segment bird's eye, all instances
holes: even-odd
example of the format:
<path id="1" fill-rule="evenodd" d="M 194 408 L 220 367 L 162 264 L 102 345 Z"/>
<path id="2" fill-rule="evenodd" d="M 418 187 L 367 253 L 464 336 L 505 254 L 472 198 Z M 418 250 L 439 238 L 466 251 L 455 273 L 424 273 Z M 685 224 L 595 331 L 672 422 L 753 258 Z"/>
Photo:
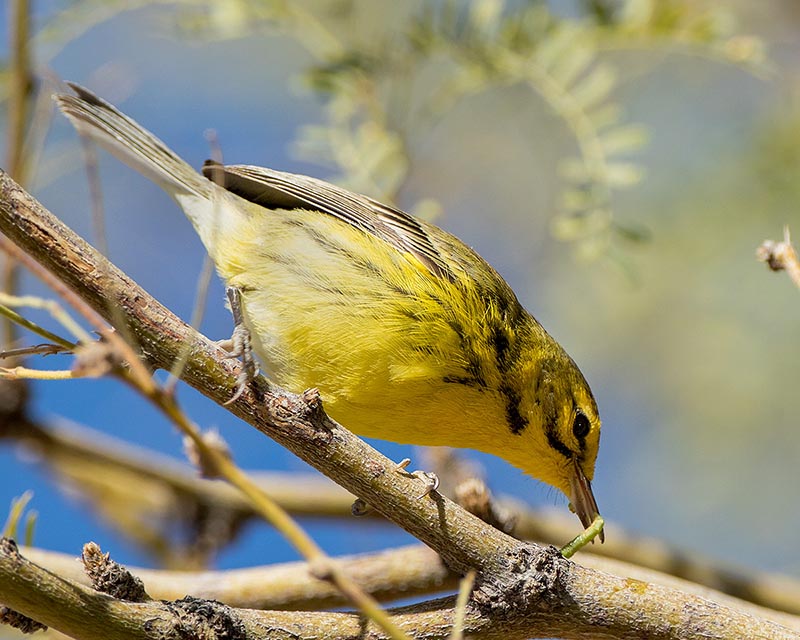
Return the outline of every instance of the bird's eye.
<path id="1" fill-rule="evenodd" d="M 583 440 L 589 433 L 591 429 L 591 425 L 587 416 L 579 410 L 576 414 L 573 424 L 573 435 L 579 440 Z"/>

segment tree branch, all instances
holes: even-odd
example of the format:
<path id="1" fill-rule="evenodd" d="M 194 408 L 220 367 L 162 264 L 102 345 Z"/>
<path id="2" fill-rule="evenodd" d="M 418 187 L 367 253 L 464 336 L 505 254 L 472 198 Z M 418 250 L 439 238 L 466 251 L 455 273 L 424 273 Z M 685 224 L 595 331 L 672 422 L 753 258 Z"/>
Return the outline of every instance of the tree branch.
<path id="1" fill-rule="evenodd" d="M 237 609 L 191 596 L 178 601 L 133 603 L 115 599 L 58 576 L 21 557 L 12 541 L 0 538 L 0 601 L 29 617 L 81 640 L 151 639 L 178 640 L 198 635 L 198 627 L 214 626 L 206 637 L 246 638 L 339 639 L 385 638 L 374 625 L 353 614 L 341 613 L 260 611 Z M 641 602 L 631 601 L 616 611 L 613 622 L 608 619 L 604 606 L 618 607 L 625 602 L 597 602 L 576 619 L 564 615 L 560 600 L 581 595 L 569 588 L 573 579 L 584 580 L 581 575 L 562 581 L 557 566 L 550 563 L 559 557 L 552 551 L 540 565 L 535 581 L 526 581 L 522 592 L 493 593 L 480 586 L 468 607 L 463 628 L 465 635 L 489 639 L 523 640 L 532 636 L 555 636 L 566 639 L 613 638 L 636 640 L 646 638 L 759 638 L 779 640 L 798 639 L 798 633 L 738 613 L 731 617 L 728 609 L 700 599 L 678 602 L 663 598 L 670 591 L 630 579 L 614 579 L 618 584 L 609 586 L 606 574 L 581 568 L 581 572 L 594 575 L 598 594 L 610 586 L 648 594 L 646 609 L 639 609 Z M 391 619 L 414 637 L 446 639 L 452 626 L 454 598 L 447 598 L 395 610 Z M 489 613 L 486 608 L 492 596 L 503 597 Z M 517 609 L 517 599 L 528 601 L 524 609 Z M 665 617 L 654 615 L 657 610 L 664 610 Z"/>
<path id="2" fill-rule="evenodd" d="M 130 571 L 142 580 L 149 595 L 157 600 L 173 600 L 188 595 L 220 601 L 232 607 L 259 609 L 302 610 L 307 611 L 346 606 L 349 602 L 335 586 L 312 576 L 306 562 L 291 562 L 264 566 L 218 571 L 170 571 L 129 567 Z M 365 591 L 382 602 L 424 595 L 458 587 L 458 578 L 444 567 L 438 555 L 427 547 L 416 545 L 374 553 L 336 558 L 344 569 Z M 31 561 L 63 578 L 90 585 L 75 556 L 24 546 L 20 551 Z"/>

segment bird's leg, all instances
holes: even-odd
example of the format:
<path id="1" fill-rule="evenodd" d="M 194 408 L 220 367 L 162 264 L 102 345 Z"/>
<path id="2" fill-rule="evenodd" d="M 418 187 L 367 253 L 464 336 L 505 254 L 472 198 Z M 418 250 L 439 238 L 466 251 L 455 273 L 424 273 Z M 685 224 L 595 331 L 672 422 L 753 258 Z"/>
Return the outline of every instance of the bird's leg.
<path id="1" fill-rule="evenodd" d="M 253 355 L 250 332 L 244 323 L 241 299 L 241 289 L 234 287 L 226 287 L 226 293 L 234 320 L 234 328 L 231 338 L 218 343 L 229 352 L 228 358 L 240 358 L 242 363 L 242 369 L 237 377 L 235 394 L 224 404 L 230 404 L 240 397 L 250 382 L 255 379 L 259 372 L 257 364 Z"/>

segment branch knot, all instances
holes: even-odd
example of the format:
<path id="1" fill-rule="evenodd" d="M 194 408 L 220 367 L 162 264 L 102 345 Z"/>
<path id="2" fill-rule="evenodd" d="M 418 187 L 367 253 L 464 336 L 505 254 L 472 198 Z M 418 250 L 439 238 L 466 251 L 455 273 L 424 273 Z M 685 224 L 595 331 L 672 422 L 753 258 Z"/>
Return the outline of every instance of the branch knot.
<path id="1" fill-rule="evenodd" d="M 540 612 L 551 612 L 563 607 L 564 586 L 562 582 L 566 561 L 555 546 L 550 546 L 539 549 L 531 546 L 524 546 L 507 555 L 505 570 L 483 574 L 473 595 L 473 600 L 484 615 L 501 619 L 519 614 L 520 610 L 534 610 Z"/>
<path id="2" fill-rule="evenodd" d="M 332 436 L 329 419 L 323 408 L 323 404 L 318 390 L 314 388 L 305 391 L 301 394 L 296 394 L 285 392 L 274 393 L 270 395 L 267 402 L 269 410 L 275 421 L 291 427 L 295 431 L 299 428 L 306 428 L 310 430 L 312 439 L 324 442 L 329 442 Z"/>
<path id="3" fill-rule="evenodd" d="M 143 602 L 149 599 L 141 579 L 135 576 L 123 566 L 110 559 L 110 553 L 104 554 L 96 543 L 90 542 L 84 545 L 81 557 L 86 572 L 92 583 L 93 588 L 98 591 L 110 595 L 115 598 L 132 602 Z"/>
<path id="4" fill-rule="evenodd" d="M 220 602 L 213 600 L 208 600 L 187 596 L 179 600 L 163 602 L 175 617 L 176 627 L 176 637 L 183 638 L 187 640 L 246 640 L 246 627 L 232 608 Z"/>

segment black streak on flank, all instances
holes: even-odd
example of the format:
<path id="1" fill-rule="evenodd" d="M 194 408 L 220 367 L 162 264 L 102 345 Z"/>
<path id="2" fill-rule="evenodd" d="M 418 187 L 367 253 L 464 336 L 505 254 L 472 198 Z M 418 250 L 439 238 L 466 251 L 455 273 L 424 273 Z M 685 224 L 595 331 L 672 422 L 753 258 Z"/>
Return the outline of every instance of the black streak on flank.
<path id="1" fill-rule="evenodd" d="M 443 377 L 442 381 L 449 384 L 458 384 L 469 387 L 475 388 L 479 391 L 483 392 L 485 388 L 485 383 L 475 378 L 466 376 L 453 376 L 449 375 Z"/>
<path id="2" fill-rule="evenodd" d="M 474 380 L 481 387 L 487 387 L 486 377 L 483 370 L 483 364 L 480 358 L 476 353 L 469 336 L 465 331 L 463 326 L 455 317 L 444 318 L 449 327 L 459 338 L 461 350 L 466 360 L 466 367 L 467 377 Z"/>
<path id="3" fill-rule="evenodd" d="M 521 401 L 519 394 L 513 389 L 504 386 L 500 390 L 506 399 L 506 416 L 507 424 L 511 432 L 515 435 L 520 435 L 528 425 L 528 421 L 520 412 L 519 406 Z"/>
<path id="4" fill-rule="evenodd" d="M 498 363 L 498 367 L 500 371 L 507 371 L 510 342 L 506 330 L 501 326 L 495 326 L 490 337 L 491 342 L 496 354 L 496 359 Z"/>

